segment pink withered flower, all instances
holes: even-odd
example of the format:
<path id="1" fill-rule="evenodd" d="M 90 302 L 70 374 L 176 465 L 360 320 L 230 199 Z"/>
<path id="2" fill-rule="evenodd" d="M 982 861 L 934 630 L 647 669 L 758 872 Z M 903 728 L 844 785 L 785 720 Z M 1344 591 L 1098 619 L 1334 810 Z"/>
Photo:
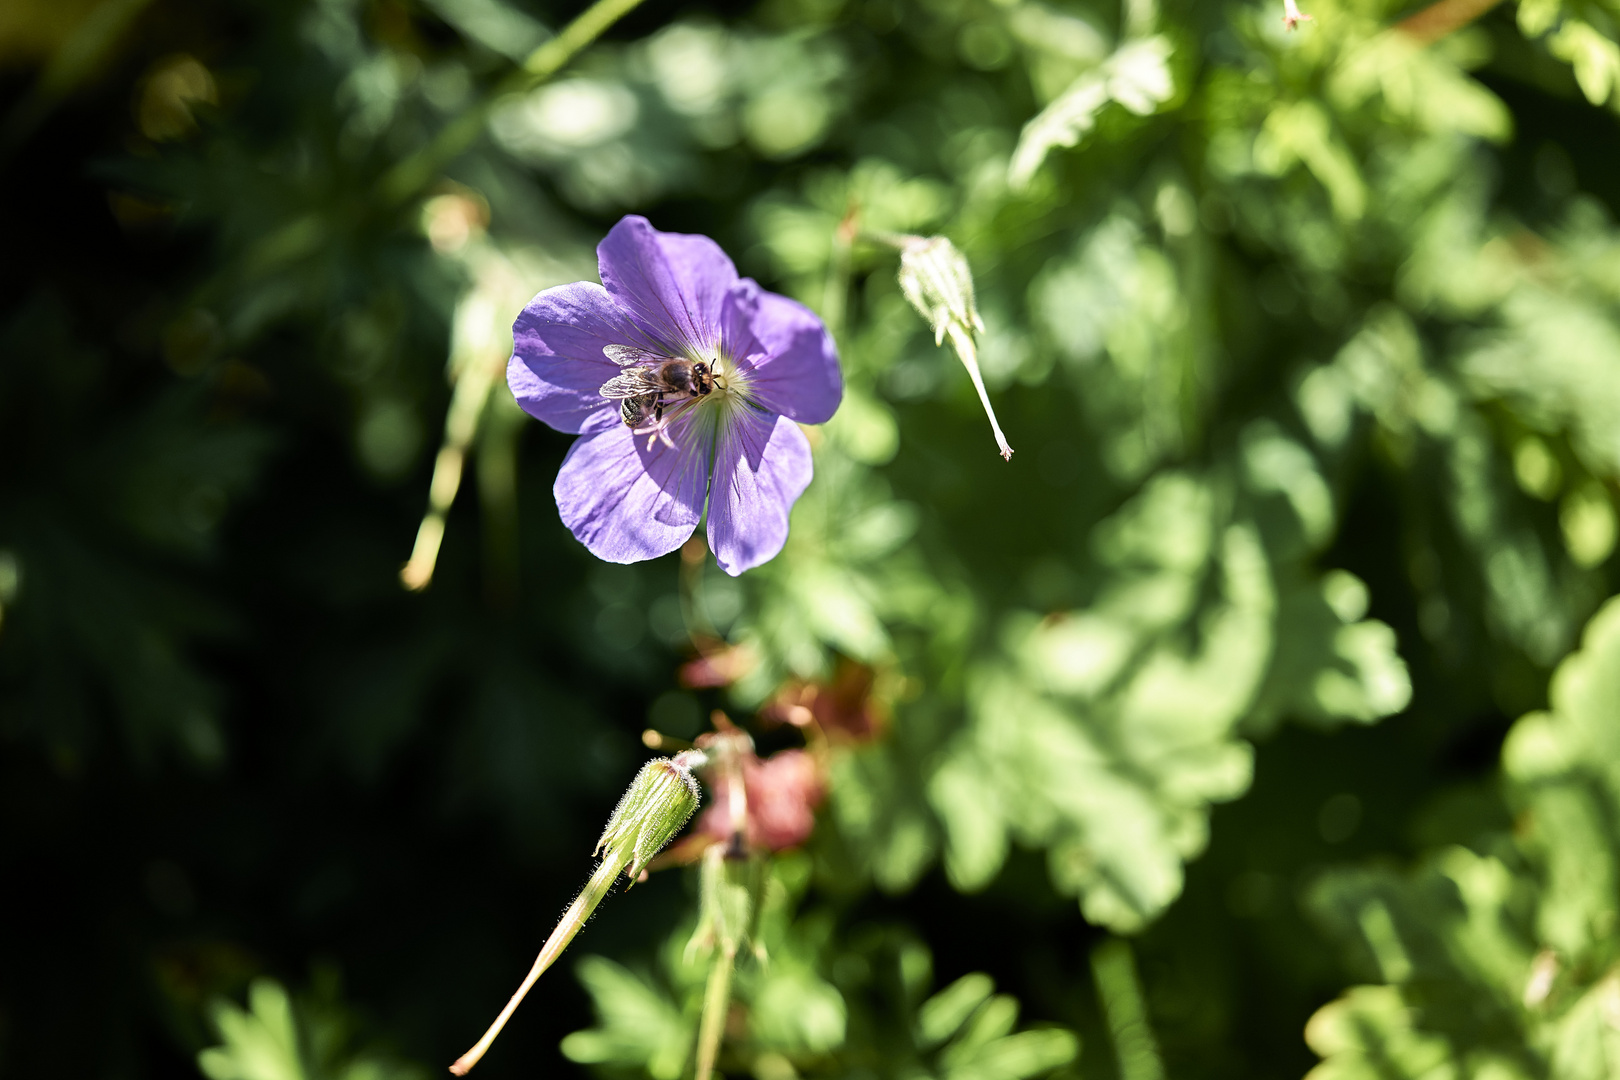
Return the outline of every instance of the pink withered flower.
<path id="1" fill-rule="evenodd" d="M 814 830 L 814 810 L 826 792 L 817 759 L 804 750 L 786 749 L 762 760 L 750 752 L 739 758 L 747 806 L 746 843 L 754 849 L 776 851 L 802 844 Z M 733 825 L 727 812 L 729 778 L 719 770 L 709 777 L 714 794 L 710 809 L 701 816 L 694 832 L 729 842 Z"/>

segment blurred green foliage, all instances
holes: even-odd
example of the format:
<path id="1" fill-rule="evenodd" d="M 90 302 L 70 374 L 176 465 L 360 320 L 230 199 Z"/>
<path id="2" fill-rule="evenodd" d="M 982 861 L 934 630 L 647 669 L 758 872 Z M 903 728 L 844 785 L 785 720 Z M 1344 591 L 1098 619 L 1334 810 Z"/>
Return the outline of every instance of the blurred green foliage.
<path id="1" fill-rule="evenodd" d="M 1326 1060 L 1315 1075 L 1328 1078 L 1452 1075 L 1610 1077 L 1620 1065 L 1615 1023 L 1620 995 L 1613 968 L 1617 947 L 1616 813 L 1620 811 L 1614 719 L 1620 706 L 1620 602 L 1612 601 L 1591 621 L 1579 650 L 1561 664 L 1552 680 L 1550 710 L 1526 714 L 1509 732 L 1502 755 L 1506 797 L 1520 816 L 1515 831 L 1485 831 L 1428 855 L 1413 871 L 1341 870 L 1324 875 L 1309 901 L 1353 950 L 1357 966 L 1383 984 L 1357 987 L 1313 1017 L 1306 1035 Z"/>
<path id="2" fill-rule="evenodd" d="M 534 0 L 16 1 L 0 12 L 0 191 L 10 212 L 0 305 L 0 864 L 19 908 L 0 935 L 0 1076 L 388 1077 L 441 1068 L 487 1024 L 588 869 L 591 843 L 640 759 L 642 727 L 690 739 L 712 708 L 751 724 L 763 753 L 803 739 L 767 718 L 809 700 L 829 792 L 810 843 L 771 864 L 755 944 L 739 963 L 718 1064 L 726 1074 L 1020 1080 L 1038 1076 L 1595 1078 L 1620 1074 L 1616 761 L 1620 419 L 1620 187 L 1608 162 L 1620 85 L 1620 10 L 1606 0 L 1441 5 L 1321 0 L 1291 33 L 1278 3 L 1145 0 L 785 0 L 639 8 L 549 80 L 517 90 L 513 70 L 579 11 Z M 838 338 L 847 385 L 781 557 L 735 581 L 701 559 L 596 565 L 558 523 L 549 486 L 570 439 L 524 419 L 500 385 L 512 316 L 539 289 L 593 276 L 592 246 L 624 211 L 718 239 L 745 272 L 817 309 Z M 676 1079 L 690 1067 L 704 985 L 695 869 L 613 896 L 478 1068 Z M 946 236 L 972 272 L 974 297 L 946 302 L 902 281 L 898 239 Z M 427 188 L 397 198 L 395 171 L 471 116 L 477 136 Z M 962 358 L 976 364 L 1015 456 L 1001 461 Z M 694 657 L 720 678 L 679 678 Z"/>
<path id="3" fill-rule="evenodd" d="M 249 986 L 247 1011 L 223 1000 L 214 1004 L 211 1017 L 223 1044 L 203 1051 L 197 1059 L 200 1071 L 211 1080 L 421 1080 L 426 1071 L 378 1056 L 353 1053 L 346 1044 L 351 1023 L 331 994 L 335 986 L 328 985 L 319 997 L 296 1008 L 283 987 L 269 979 L 257 979 Z"/>
<path id="4" fill-rule="evenodd" d="M 807 859 L 797 855 L 777 863 L 766 886 L 754 958 L 744 961 L 735 999 L 748 1009 L 748 1038 L 720 1060 L 721 1070 L 786 1077 L 805 1071 L 862 1071 L 882 1076 L 938 1075 L 956 1080 L 1022 1080 L 1071 1062 L 1079 1047 L 1071 1032 L 1049 1027 L 1015 1032 L 1020 1006 L 1010 995 L 994 995 L 994 980 L 980 972 L 968 974 L 929 996 L 932 961 L 927 947 L 909 935 L 892 931 L 841 939 L 831 919 L 814 915 L 792 918 L 812 873 Z M 678 1078 L 687 1067 L 700 1009 L 705 967 L 678 934 L 666 946 L 661 967 L 668 981 L 647 979 L 599 956 L 580 961 L 579 976 L 597 1004 L 599 1027 L 571 1034 L 561 1045 L 566 1057 L 581 1063 L 640 1068 L 659 1080 Z M 858 1006 L 852 1023 L 850 1003 Z"/>

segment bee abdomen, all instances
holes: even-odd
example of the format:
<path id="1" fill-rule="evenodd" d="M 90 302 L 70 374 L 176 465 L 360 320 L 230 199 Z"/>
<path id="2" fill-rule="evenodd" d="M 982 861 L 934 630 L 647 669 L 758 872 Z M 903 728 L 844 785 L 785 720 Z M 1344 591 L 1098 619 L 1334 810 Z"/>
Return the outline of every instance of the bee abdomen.
<path id="1" fill-rule="evenodd" d="M 640 426 L 646 420 L 646 404 L 644 398 L 626 398 L 621 400 L 621 418 L 626 425 L 632 428 Z"/>

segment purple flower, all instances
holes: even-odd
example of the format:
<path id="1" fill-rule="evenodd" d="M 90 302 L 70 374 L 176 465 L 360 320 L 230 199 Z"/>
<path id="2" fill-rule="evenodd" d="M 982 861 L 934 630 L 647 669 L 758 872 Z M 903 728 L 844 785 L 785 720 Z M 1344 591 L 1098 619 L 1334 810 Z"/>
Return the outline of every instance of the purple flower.
<path id="1" fill-rule="evenodd" d="M 605 561 L 627 563 L 665 555 L 688 540 L 708 507 L 707 538 L 721 568 L 733 576 L 775 557 L 786 540 L 790 509 L 813 475 L 809 443 L 797 425 L 830 420 L 842 397 L 842 381 L 834 345 L 820 319 L 801 305 L 741 278 L 718 244 L 704 236 L 659 232 L 640 216 L 626 216 L 597 247 L 602 285 L 584 281 L 549 289 L 535 297 L 516 320 L 507 382 L 523 410 L 558 430 L 579 434 L 553 485 L 562 520 L 591 552 Z"/>

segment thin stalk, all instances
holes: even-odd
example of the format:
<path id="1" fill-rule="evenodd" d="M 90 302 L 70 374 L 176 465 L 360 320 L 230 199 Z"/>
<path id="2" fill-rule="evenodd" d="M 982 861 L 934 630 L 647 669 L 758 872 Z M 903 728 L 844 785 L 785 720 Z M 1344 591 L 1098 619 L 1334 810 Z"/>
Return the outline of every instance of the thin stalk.
<path id="1" fill-rule="evenodd" d="M 443 443 L 437 456 L 430 486 L 428 507 L 420 526 L 411 556 L 401 571 L 401 581 L 410 591 L 422 591 L 431 582 L 445 529 L 445 520 L 460 488 L 467 451 L 477 431 L 498 371 L 504 367 L 504 358 L 497 353 L 489 357 L 470 357 L 456 374 L 451 404 L 447 410 Z"/>
<path id="2" fill-rule="evenodd" d="M 757 909 L 750 892 L 738 889 L 734 876 L 742 863 L 740 858 L 747 832 L 748 806 L 741 755 L 749 751 L 752 743 L 718 710 L 710 718 L 719 733 L 711 747 L 711 760 L 726 781 L 730 842 L 712 847 L 704 852 L 703 903 L 708 929 L 713 935 L 715 950 L 706 986 L 700 1026 L 694 1080 L 710 1080 L 723 1035 L 729 1003 L 732 973 L 743 937 L 750 933 Z"/>
<path id="3" fill-rule="evenodd" d="M 971 334 L 953 324 L 947 329 L 947 333 L 975 388 L 988 418 L 1000 453 L 1004 460 L 1010 461 L 1013 451 L 1000 427 L 981 375 L 976 355 L 976 347 Z"/>
<path id="4" fill-rule="evenodd" d="M 706 986 L 699 1036 L 695 1076 L 694 1080 L 710 1080 L 724 1028 L 724 1021 L 728 1011 L 732 971 L 735 965 L 736 947 L 734 942 L 716 950 Z"/>
<path id="5" fill-rule="evenodd" d="M 581 892 L 564 914 L 550 935 L 527 976 L 494 1022 L 478 1042 L 449 1067 L 451 1073 L 460 1076 L 465 1075 L 485 1054 L 526 994 L 540 976 L 557 958 L 577 934 L 625 866 L 625 855 L 618 845 L 610 850 Z"/>
<path id="6" fill-rule="evenodd" d="M 1090 959 L 1094 977 L 1116 1053 L 1121 1080 L 1165 1080 L 1166 1075 L 1151 1027 L 1132 952 L 1128 943 L 1118 938 L 1110 938 L 1092 951 Z"/>
<path id="7" fill-rule="evenodd" d="M 634 9 L 642 0 L 597 0 L 555 36 L 534 50 L 521 67 L 500 81 L 492 91 L 440 130 L 431 142 L 394 166 L 383 178 L 378 188 L 382 199 L 389 204 L 403 203 L 432 182 L 445 167 L 476 140 L 493 106 L 503 95 L 531 88 L 550 78 L 621 18 Z"/>
<path id="8" fill-rule="evenodd" d="M 690 741 L 670 736 L 651 728 L 643 730 L 642 741 L 647 748 L 658 752 L 674 753 L 692 749 L 694 744 Z"/>
<path id="9" fill-rule="evenodd" d="M 976 308 L 972 272 L 965 257 L 945 236 L 926 237 L 874 231 L 860 234 L 870 240 L 896 248 L 900 253 L 899 285 L 904 296 L 932 327 L 938 346 L 949 336 L 954 350 L 969 374 L 989 420 L 1002 458 L 1009 461 L 1014 452 L 1000 428 L 979 370 L 974 334 L 986 330 Z"/>

